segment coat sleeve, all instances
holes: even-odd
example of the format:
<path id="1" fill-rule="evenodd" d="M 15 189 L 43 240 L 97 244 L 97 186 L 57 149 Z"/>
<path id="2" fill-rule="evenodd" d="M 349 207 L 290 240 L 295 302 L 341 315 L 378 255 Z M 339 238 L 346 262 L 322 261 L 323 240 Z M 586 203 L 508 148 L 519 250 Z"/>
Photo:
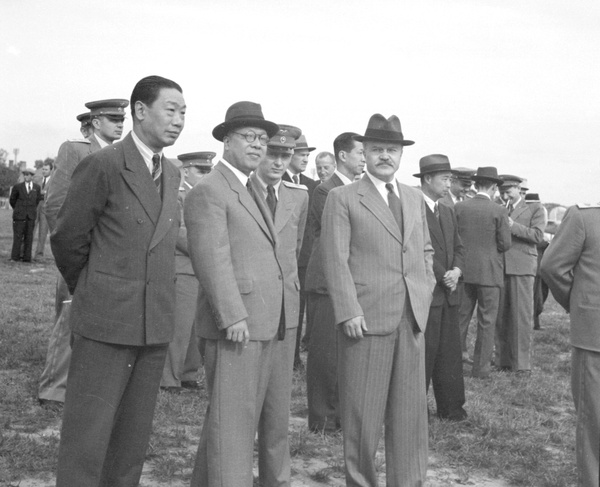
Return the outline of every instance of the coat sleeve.
<path id="1" fill-rule="evenodd" d="M 339 324 L 358 316 L 364 316 L 364 312 L 359 304 L 355 284 L 349 266 L 351 227 L 348 203 L 344 201 L 340 192 L 334 189 L 328 195 L 322 215 L 322 230 L 320 242 L 323 257 L 325 278 L 333 305 L 336 323 Z"/>
<path id="2" fill-rule="evenodd" d="M 426 215 L 426 204 L 424 198 L 419 196 L 420 201 L 423 226 L 422 231 L 423 231 L 424 247 L 424 260 L 426 275 L 429 285 L 431 296 L 430 302 L 433 298 L 433 293 L 437 282 L 433 270 L 433 260 L 434 250 L 431 242 L 431 238 Z"/>
<path id="3" fill-rule="evenodd" d="M 585 239 L 585 231 L 582 217 L 578 207 L 571 207 L 565 214 L 556 234 L 545 252 L 540 265 L 540 274 L 548 286 L 557 302 L 569 313 L 570 307 L 570 297 L 574 276 L 574 269 L 582 252 Z"/>
<path id="4" fill-rule="evenodd" d="M 547 222 L 546 215 L 542 206 L 542 205 L 533 207 L 530 223 L 529 225 L 524 225 L 514 220 L 511 230 L 512 235 L 520 239 L 537 245 L 542 243 L 544 240 L 544 232 Z"/>
<path id="5" fill-rule="evenodd" d="M 104 161 L 99 162 L 92 156 L 88 156 L 79 163 L 74 172 L 63 203 L 60 207 L 56 221 L 56 227 L 51 237 L 51 247 L 58 268 L 67 283 L 70 293 L 74 293 L 80 273 L 87 263 L 91 244 L 92 232 L 107 202 L 109 187 Z"/>
<path id="6" fill-rule="evenodd" d="M 454 258 L 452 264 L 452 268 L 459 268 L 463 273 L 465 264 L 464 260 L 465 256 L 465 250 L 464 245 L 460 236 L 458 232 L 458 225 L 455 213 L 452 209 L 450 209 L 453 223 L 454 233 Z"/>
<path id="7" fill-rule="evenodd" d="M 497 248 L 498 252 L 505 252 L 511 247 L 512 243 L 511 231 L 509 226 L 508 217 L 508 213 L 506 208 L 499 207 L 500 211 L 499 215 L 496 219 L 496 236 Z"/>
<path id="8" fill-rule="evenodd" d="M 185 198 L 178 194 L 178 206 L 180 213 L 180 222 L 181 222 L 176 243 L 176 250 L 182 254 L 182 255 L 189 256 L 188 247 L 187 229 L 184 222 L 183 215 L 183 211 Z"/>
<path id="9" fill-rule="evenodd" d="M 18 200 L 19 196 L 19 187 L 18 185 L 14 185 L 10 193 L 9 201 L 11 208 L 15 208 L 17 200 Z"/>
<path id="10" fill-rule="evenodd" d="M 198 184 L 186 196 L 184 206 L 184 219 L 187 230 L 188 246 L 189 253 L 193 268 L 203 290 L 209 300 L 217 327 L 222 330 L 249 317 L 248 313 L 242 299 L 234 270 L 231 252 L 227 210 L 227 201 L 222 195 L 223 187 L 216 185 Z"/>
<path id="11" fill-rule="evenodd" d="M 298 224 L 298 230 L 297 243 L 296 256 L 297 260 L 300 254 L 300 253 L 307 224 L 308 213 L 308 209 L 309 199 L 307 191 L 306 193 L 303 193 L 305 197 L 302 202 L 300 217 Z"/>

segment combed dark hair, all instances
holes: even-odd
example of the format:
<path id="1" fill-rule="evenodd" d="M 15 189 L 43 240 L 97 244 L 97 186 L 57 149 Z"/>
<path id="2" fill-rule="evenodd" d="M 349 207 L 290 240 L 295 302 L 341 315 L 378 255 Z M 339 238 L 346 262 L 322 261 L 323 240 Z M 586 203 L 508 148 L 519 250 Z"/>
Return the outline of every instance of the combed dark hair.
<path id="1" fill-rule="evenodd" d="M 474 185 L 477 190 L 487 190 L 491 188 L 493 186 L 497 184 L 493 182 L 488 180 L 478 180 L 480 181 L 475 181 Z"/>
<path id="2" fill-rule="evenodd" d="M 51 170 L 55 167 L 54 166 L 52 162 L 48 161 L 44 161 L 42 164 L 42 168 L 44 166 L 49 166 Z"/>
<path id="3" fill-rule="evenodd" d="M 131 94 L 130 105 L 133 119 L 135 120 L 135 103 L 139 101 L 143 102 L 146 106 L 151 106 L 158 97 L 161 89 L 165 88 L 170 89 L 175 89 L 183 94 L 182 88 L 176 82 L 159 76 L 153 75 L 141 79 L 135 86 Z"/>
<path id="4" fill-rule="evenodd" d="M 338 156 L 340 151 L 350 152 L 354 147 L 355 142 L 354 137 L 360 135 L 352 132 L 344 132 L 336 137 L 333 144 L 334 154 L 336 162 L 340 161 Z"/>

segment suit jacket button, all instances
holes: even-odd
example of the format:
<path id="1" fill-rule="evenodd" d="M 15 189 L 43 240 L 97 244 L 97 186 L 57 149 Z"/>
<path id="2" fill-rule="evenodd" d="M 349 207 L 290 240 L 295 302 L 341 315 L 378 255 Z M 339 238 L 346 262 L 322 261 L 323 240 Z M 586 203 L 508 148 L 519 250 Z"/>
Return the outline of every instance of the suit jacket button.
<path id="1" fill-rule="evenodd" d="M 143 219 L 138 219 L 137 222 L 138 224 L 142 224 L 144 222 Z"/>
<path id="2" fill-rule="evenodd" d="M 282 280 L 283 279 L 281 275 L 279 275 L 278 278 L 280 280 Z"/>

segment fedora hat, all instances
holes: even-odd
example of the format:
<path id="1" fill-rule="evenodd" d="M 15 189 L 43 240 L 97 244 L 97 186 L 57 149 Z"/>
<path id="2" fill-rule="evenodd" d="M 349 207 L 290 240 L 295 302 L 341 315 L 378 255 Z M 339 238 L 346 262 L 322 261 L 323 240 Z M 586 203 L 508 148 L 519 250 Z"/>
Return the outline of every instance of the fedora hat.
<path id="1" fill-rule="evenodd" d="M 354 139 L 360 142 L 369 141 L 369 140 L 382 142 L 395 143 L 405 146 L 414 144 L 414 141 L 404 139 L 401 128 L 400 120 L 397 116 L 393 115 L 387 119 L 381 114 L 374 114 L 370 119 L 364 136 L 355 136 Z"/>
<path id="2" fill-rule="evenodd" d="M 317 147 L 309 147 L 307 141 L 306 136 L 304 135 L 300 135 L 298 139 L 296 141 L 295 150 L 307 150 L 310 152 L 314 151 Z"/>
<path id="3" fill-rule="evenodd" d="M 491 166 L 485 167 L 479 167 L 476 172 L 472 177 L 475 182 L 484 180 L 492 182 L 499 185 L 503 183 L 503 180 L 498 176 L 497 169 Z"/>
<path id="4" fill-rule="evenodd" d="M 440 154 L 434 154 L 425 156 L 420 159 L 419 164 L 420 172 L 412 176 L 419 178 L 426 174 L 429 174 L 439 172 L 451 172 L 451 168 L 449 160 L 447 156 Z"/>
<path id="5" fill-rule="evenodd" d="M 230 106 L 226 112 L 225 121 L 214 128 L 212 134 L 215 139 L 222 141 L 226 134 L 233 129 L 240 127 L 256 127 L 264 129 L 269 137 L 273 137 L 279 129 L 279 126 L 273 122 L 265 120 L 262 111 L 260 104 L 247 101 L 240 101 Z"/>

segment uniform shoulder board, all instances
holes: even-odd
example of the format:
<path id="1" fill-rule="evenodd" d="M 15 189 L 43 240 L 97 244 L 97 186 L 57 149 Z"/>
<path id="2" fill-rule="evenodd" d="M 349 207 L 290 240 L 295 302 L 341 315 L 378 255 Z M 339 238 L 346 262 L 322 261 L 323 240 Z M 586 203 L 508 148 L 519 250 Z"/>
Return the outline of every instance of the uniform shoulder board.
<path id="1" fill-rule="evenodd" d="M 308 191 L 308 187 L 302 184 L 296 184 L 292 182 L 287 182 L 289 181 L 282 180 L 282 183 L 287 187 L 291 188 L 300 189 Z"/>
<path id="2" fill-rule="evenodd" d="M 87 144 L 91 144 L 91 141 L 87 139 L 69 139 L 66 141 L 70 142 L 74 142 Z"/>
<path id="3" fill-rule="evenodd" d="M 186 190 L 185 187 L 181 186 L 180 185 L 179 190 L 180 192 L 184 192 Z"/>
<path id="4" fill-rule="evenodd" d="M 576 206 L 581 209 L 596 208 L 600 208 L 600 203 L 593 205 L 595 204 L 581 203 L 580 203 L 576 205 Z"/>

